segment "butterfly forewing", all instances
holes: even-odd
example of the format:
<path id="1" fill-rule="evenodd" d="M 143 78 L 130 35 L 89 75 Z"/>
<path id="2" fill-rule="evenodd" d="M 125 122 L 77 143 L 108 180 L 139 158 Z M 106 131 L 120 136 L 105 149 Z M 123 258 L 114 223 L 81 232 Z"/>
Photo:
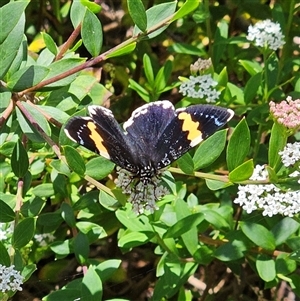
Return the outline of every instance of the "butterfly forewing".
<path id="1" fill-rule="evenodd" d="M 65 131 L 68 137 L 92 151 L 112 161 L 119 166 L 132 172 L 136 172 L 136 160 L 137 156 L 134 147 L 130 144 L 130 140 L 127 139 L 120 126 L 114 117 L 111 111 L 101 106 L 89 106 L 89 113 L 91 117 L 75 117 L 70 120 L 65 127 Z"/>
<path id="2" fill-rule="evenodd" d="M 156 144 L 155 161 L 157 164 L 156 168 L 159 169 L 164 167 L 176 160 L 189 150 L 214 133 L 228 122 L 233 117 L 233 112 L 230 110 L 218 107 L 206 105 L 195 105 L 185 108 L 176 110 L 176 115 L 170 123 Z"/>

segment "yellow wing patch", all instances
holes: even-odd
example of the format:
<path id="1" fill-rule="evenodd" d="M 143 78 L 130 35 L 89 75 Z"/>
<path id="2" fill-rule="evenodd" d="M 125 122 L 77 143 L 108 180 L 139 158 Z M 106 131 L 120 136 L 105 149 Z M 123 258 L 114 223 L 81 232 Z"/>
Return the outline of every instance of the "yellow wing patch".
<path id="1" fill-rule="evenodd" d="M 89 137 L 91 138 L 100 154 L 101 155 L 106 158 L 109 159 L 110 159 L 110 157 L 106 148 L 103 144 L 103 139 L 96 130 L 96 127 L 94 123 L 93 122 L 89 122 L 88 121 L 87 126 L 90 131 L 90 133 Z"/>
<path id="2" fill-rule="evenodd" d="M 181 120 L 183 120 L 182 129 L 184 131 L 188 132 L 188 136 L 186 137 L 192 142 L 190 143 L 191 147 L 192 147 L 196 145 L 202 141 L 203 140 L 202 136 L 202 132 L 199 129 L 199 124 L 201 124 L 197 121 L 192 120 L 191 114 L 184 112 L 182 112 L 178 114 L 178 118 Z"/>

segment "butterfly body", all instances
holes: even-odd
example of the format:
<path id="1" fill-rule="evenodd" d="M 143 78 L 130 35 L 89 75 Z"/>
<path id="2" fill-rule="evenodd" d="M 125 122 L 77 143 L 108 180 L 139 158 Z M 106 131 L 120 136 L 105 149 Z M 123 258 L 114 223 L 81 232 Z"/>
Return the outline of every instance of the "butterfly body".
<path id="1" fill-rule="evenodd" d="M 233 110 L 207 105 L 195 105 L 185 108 L 175 110 L 171 102 L 165 100 L 150 103 L 142 106 L 134 111 L 129 119 L 123 124 L 123 128 L 118 124 L 111 111 L 103 107 L 93 105 L 88 107 L 90 117 L 74 117 L 69 120 L 65 127 L 65 132 L 70 139 L 78 143 L 112 161 L 117 165 L 131 173 L 132 177 L 146 185 L 152 182 L 152 179 L 158 175 L 160 170 L 169 165 L 180 157 L 190 149 L 195 146 L 222 127 L 233 117 Z"/>

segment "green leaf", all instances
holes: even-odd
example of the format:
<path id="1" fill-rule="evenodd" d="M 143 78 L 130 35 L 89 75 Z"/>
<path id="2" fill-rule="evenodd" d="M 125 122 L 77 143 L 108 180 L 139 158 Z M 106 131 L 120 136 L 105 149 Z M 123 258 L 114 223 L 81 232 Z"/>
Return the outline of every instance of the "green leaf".
<path id="1" fill-rule="evenodd" d="M 252 176 L 254 169 L 253 159 L 251 159 L 243 163 L 237 167 L 229 173 L 229 180 L 234 183 L 246 180 L 250 178 Z"/>
<path id="2" fill-rule="evenodd" d="M 67 301 L 82 300 L 84 299 L 80 297 L 80 292 L 79 290 L 81 286 L 76 289 L 72 288 L 70 289 L 66 288 L 62 290 L 55 291 L 51 293 L 47 296 L 43 298 L 44 300 L 45 301 Z M 87 300 L 85 299 L 85 301 L 89 301 Z M 76 2 L 78 1 L 73 1 Z"/>
<path id="3" fill-rule="evenodd" d="M 145 216 L 136 216 L 135 212 L 130 212 L 130 214 L 124 211 L 120 210 L 116 211 L 116 216 L 121 223 L 132 232 L 136 231 L 143 232 L 152 232 L 154 231 L 152 227 L 149 222 L 148 218 Z"/>
<path id="4" fill-rule="evenodd" d="M 282 125 L 276 122 L 273 125 L 271 132 L 270 140 L 269 144 L 268 155 L 269 166 L 275 170 L 276 172 L 280 166 L 281 162 L 281 158 L 278 152 L 283 150 L 287 142 L 287 135 L 286 128 Z"/>
<path id="5" fill-rule="evenodd" d="M 275 52 L 272 52 L 272 53 L 268 58 L 266 61 L 265 68 L 267 83 L 268 90 L 271 91 L 275 89 L 276 87 L 278 76 L 279 68 L 278 64 L 278 59 Z"/>
<path id="6" fill-rule="evenodd" d="M 36 105 L 35 107 L 39 110 L 48 114 L 51 116 L 54 116 L 55 120 L 56 120 L 61 123 L 66 123 L 67 121 L 70 117 L 68 114 L 61 110 L 57 108 L 43 105 L 43 106 Z"/>
<path id="7" fill-rule="evenodd" d="M 74 247 L 74 252 L 77 260 L 81 265 L 85 264 L 88 258 L 89 254 L 89 241 L 87 235 L 82 233 L 83 232 L 78 232 L 77 236 L 75 237 L 73 245 Z"/>
<path id="8" fill-rule="evenodd" d="M 147 18 L 145 10 L 145 8 L 142 1 L 140 0 L 129 0 L 127 1 L 128 11 L 135 25 L 143 32 L 146 30 L 147 26 Z"/>
<path id="9" fill-rule="evenodd" d="M 53 184 L 51 183 L 43 183 L 33 188 L 32 192 L 35 196 L 42 197 L 49 197 L 53 196 L 55 192 L 54 193 Z"/>
<path id="10" fill-rule="evenodd" d="M 223 216 L 219 213 L 213 210 L 209 210 L 207 209 L 202 211 L 203 215 L 204 215 L 204 219 L 214 226 L 218 229 L 230 229 L 230 226 L 224 216 Z"/>
<path id="11" fill-rule="evenodd" d="M 89 162 L 86 165 L 86 174 L 97 180 L 100 180 L 106 177 L 114 170 L 115 164 L 109 160 L 106 159 L 100 156 L 87 161 Z"/>
<path id="12" fill-rule="evenodd" d="M 216 66 L 218 65 L 221 59 L 224 54 L 224 48 L 227 48 L 228 40 L 228 35 L 229 27 L 228 23 L 224 20 L 220 20 L 220 22 L 218 22 L 217 28 L 215 32 L 214 41 L 214 49 L 212 59 L 213 65 Z"/>
<path id="13" fill-rule="evenodd" d="M 194 164 L 194 169 L 196 170 L 201 169 L 208 166 L 214 162 L 220 155 L 224 149 L 226 141 L 227 134 L 227 130 L 220 130 L 215 133 L 207 139 L 200 144 L 195 153 L 193 158 Z"/>
<path id="14" fill-rule="evenodd" d="M 72 253 L 71 246 L 71 244 L 69 240 L 61 241 L 55 240 L 50 246 L 51 250 L 55 253 L 58 258 L 63 258 L 68 255 Z"/>
<path id="15" fill-rule="evenodd" d="M 46 119 L 43 114 L 39 113 L 41 112 L 37 110 L 37 108 L 30 105 L 25 102 L 22 102 L 22 104 L 26 110 L 27 112 L 31 117 L 33 122 L 29 121 L 17 107 L 16 111 L 17 115 L 20 126 L 22 131 L 28 138 L 29 139 L 34 142 L 45 142 L 45 141 L 37 129 L 37 125 L 41 128 L 46 135 L 50 137 L 51 135 L 51 129 Z"/>
<path id="16" fill-rule="evenodd" d="M 11 265 L 10 258 L 10 257 L 7 251 L 5 246 L 3 245 L 1 241 L 0 242 L 0 264 L 5 266 L 9 266 Z"/>
<path id="17" fill-rule="evenodd" d="M 55 55 L 57 55 L 58 51 L 57 45 L 56 44 L 51 36 L 45 32 L 42 32 L 42 36 L 46 45 L 46 46 L 50 52 L 54 54 Z"/>
<path id="18" fill-rule="evenodd" d="M 232 183 L 228 181 L 228 182 L 221 181 L 208 179 L 205 179 L 206 184 L 209 189 L 213 191 L 220 190 L 218 189 L 223 189 L 227 187 L 232 185 Z"/>
<path id="19" fill-rule="evenodd" d="M 66 222 L 69 227 L 75 227 L 76 225 L 76 223 L 73 209 L 72 208 L 69 204 L 65 203 L 62 203 L 61 208 L 61 213 L 62 217 Z"/>
<path id="20" fill-rule="evenodd" d="M 240 241 L 235 240 L 224 244 L 217 248 L 218 249 L 214 252 L 214 256 L 218 259 L 222 261 L 233 261 L 244 257 L 244 251 L 246 251 L 246 249 L 244 243 Z"/>
<path id="21" fill-rule="evenodd" d="M 26 173 L 28 170 L 29 165 L 29 161 L 27 152 L 24 147 L 21 141 L 19 139 L 18 141 L 15 145 L 12 155 L 11 164 L 12 169 L 14 173 L 18 178 L 22 178 Z"/>
<path id="22" fill-rule="evenodd" d="M 181 157 L 176 161 L 180 169 L 186 174 L 193 174 L 194 170 L 194 163 L 190 154 L 188 153 L 187 153 Z"/>
<path id="23" fill-rule="evenodd" d="M 295 261 L 291 259 L 290 258 L 289 254 L 279 254 L 276 258 L 275 264 L 276 268 L 276 272 L 277 274 L 286 275 L 290 274 L 296 270 L 297 268 L 297 266 L 296 261 Z"/>
<path id="24" fill-rule="evenodd" d="M 172 62 L 169 60 L 167 61 L 166 61 L 163 67 L 161 67 L 156 76 L 154 82 L 154 89 L 157 93 L 161 93 L 164 90 L 171 75 L 173 66 Z"/>
<path id="25" fill-rule="evenodd" d="M 60 173 L 65 175 L 69 177 L 70 177 L 71 173 L 71 172 L 66 163 L 63 161 L 59 159 L 55 159 L 51 161 L 50 166 L 54 168 L 54 169 Z"/>
<path id="26" fill-rule="evenodd" d="M 73 1 L 71 7 L 70 13 L 70 17 L 73 27 L 76 28 L 82 21 L 84 17 L 86 9 L 82 4 L 81 1 Z"/>
<path id="27" fill-rule="evenodd" d="M 261 73 L 263 70 L 262 66 L 257 62 L 256 61 L 240 60 L 239 61 L 239 62 L 251 76 L 255 76 L 257 73 Z"/>
<path id="28" fill-rule="evenodd" d="M 150 97 L 149 92 L 145 89 L 139 84 L 135 81 L 131 79 L 129 79 L 129 83 L 128 87 L 136 91 L 143 100 L 147 102 L 150 102 Z"/>
<path id="29" fill-rule="evenodd" d="M 50 71 L 48 68 L 42 66 L 34 65 L 36 66 L 31 66 L 21 69 L 12 75 L 8 82 L 8 87 L 13 91 L 17 92 L 31 87 L 37 84 L 43 80 L 47 75 Z"/>
<path id="30" fill-rule="evenodd" d="M 10 66 L 6 76 L 7 78 L 8 79 L 26 64 L 28 57 L 28 48 L 26 36 L 23 36 L 23 39 L 21 43 L 17 53 L 13 61 Z M 1 45 L 0 47 L 1 49 Z"/>
<path id="31" fill-rule="evenodd" d="M 16 57 L 16 55 L 18 52 L 22 43 L 23 39 L 24 30 L 25 24 L 25 17 L 23 14 L 16 25 L 2 44 L 0 42 L 0 54 L 1 62 L 0 75 L 0 79 L 4 78 L 11 65 Z M 2 32 L 1 30 L 3 26 L 6 27 L 3 23 L 0 29 L 0 33 Z M 10 15 L 15 12 L 12 11 L 8 14 Z M 17 1 L 19 2 L 11 2 L 14 3 L 21 3 L 21 1 Z M 1 20 L 2 22 L 2 18 L 0 18 Z"/>
<path id="32" fill-rule="evenodd" d="M 100 189 L 99 197 L 99 201 L 101 205 L 105 208 L 109 210 L 114 210 L 120 206 L 120 204 L 116 199 L 116 198 L 105 192 L 101 190 Z M 122 196 L 124 196 L 123 193 Z"/>
<path id="33" fill-rule="evenodd" d="M 63 73 L 82 64 L 85 60 L 84 58 L 67 58 L 54 62 L 47 67 L 51 70 L 50 71 L 44 80 L 47 80 Z M 41 88 L 42 91 L 47 90 L 49 90 L 49 88 L 54 88 L 66 86 L 72 82 L 73 82 L 76 77 L 77 77 L 78 73 L 75 73 L 64 78 L 56 81 L 46 86 Z"/>
<path id="34" fill-rule="evenodd" d="M 14 212 L 9 205 L 7 205 L 4 201 L 0 200 L 0 223 L 5 223 L 13 221 L 15 218 L 15 214 Z"/>
<path id="35" fill-rule="evenodd" d="M 102 46 L 103 40 L 103 36 L 102 27 L 100 22 L 98 18 L 88 9 L 87 8 L 83 19 L 81 30 L 81 34 L 83 41 L 83 43 L 86 48 L 90 54 L 94 57 L 96 57 L 100 53 Z"/>
<path id="36" fill-rule="evenodd" d="M 289 217 L 285 217 L 275 224 L 275 225 L 271 230 L 272 233 L 275 239 L 275 242 L 276 246 L 277 246 L 283 243 L 292 235 L 299 229 L 299 222 L 297 222 L 293 219 Z"/>
<path id="37" fill-rule="evenodd" d="M 0 44 L 4 43 L 3 42 L 8 36 L 16 27 L 26 7 L 29 3 L 29 1 L 23 0 L 25 1 L 21 1 L 11 2 L 7 4 L 0 8 Z M 1 55 L 1 59 L 3 58 Z"/>
<path id="38" fill-rule="evenodd" d="M 183 43 L 175 43 L 168 47 L 168 50 L 171 52 L 186 54 L 199 56 L 204 56 L 205 54 L 203 50 L 195 46 L 189 44 Z"/>
<path id="39" fill-rule="evenodd" d="M 191 228 L 196 227 L 204 220 L 204 215 L 201 213 L 197 213 L 193 214 L 183 218 L 177 222 L 168 229 L 163 236 L 163 238 L 176 238 L 189 231 Z"/>
<path id="40" fill-rule="evenodd" d="M 273 251 L 275 248 L 275 241 L 274 237 L 270 231 L 263 226 L 259 224 L 253 223 L 252 223 L 245 222 L 241 223 L 241 229 L 246 236 L 253 242 L 258 246 L 259 246 L 267 250 Z"/>
<path id="41" fill-rule="evenodd" d="M 92 12 L 95 14 L 99 13 L 101 11 L 102 7 L 98 4 L 94 2 L 92 2 L 88 0 L 80 0 L 81 4 L 85 7 L 86 7 Z"/>
<path id="42" fill-rule="evenodd" d="M 97 224 L 89 222 L 81 221 L 83 222 L 78 222 L 77 221 L 76 226 L 80 231 L 81 232 L 87 235 L 89 239 L 89 241 L 94 241 L 102 238 L 107 237 L 107 234 L 103 228 Z"/>
<path id="43" fill-rule="evenodd" d="M 131 233 L 127 233 L 120 238 L 118 242 L 118 245 L 121 247 L 127 248 L 131 248 L 139 246 L 144 244 L 151 240 L 154 236 L 156 234 L 147 232 L 148 233 L 138 232 L 129 232 Z"/>
<path id="44" fill-rule="evenodd" d="M 259 72 L 251 77 L 248 81 L 245 86 L 244 93 L 244 99 L 246 104 L 249 104 L 257 96 L 259 87 L 261 86 L 262 82 L 262 72 Z"/>
<path id="45" fill-rule="evenodd" d="M 116 47 L 116 48 L 111 50 L 105 57 L 108 58 L 116 57 L 120 56 L 125 55 L 132 52 L 136 47 L 136 42 L 133 42 L 128 45 L 126 45 L 120 48 Z"/>
<path id="46" fill-rule="evenodd" d="M 261 279 L 267 282 L 269 282 L 275 279 L 276 275 L 275 263 L 273 259 L 266 255 L 262 254 L 261 254 L 257 256 L 256 265 L 257 270 L 259 275 Z"/>
<path id="47" fill-rule="evenodd" d="M 184 3 L 177 12 L 176 12 L 171 20 L 172 22 L 176 20 L 184 17 L 193 11 L 199 6 L 200 2 L 201 1 L 195 0 L 186 0 Z"/>
<path id="48" fill-rule="evenodd" d="M 97 273 L 101 275 L 101 280 L 104 281 L 105 281 L 113 276 L 116 271 L 120 266 L 120 264 L 123 262 L 120 260 L 115 259 L 111 259 L 103 262 L 98 265 L 97 265 L 95 269 Z"/>
<path id="49" fill-rule="evenodd" d="M 231 171 L 243 163 L 249 152 L 250 146 L 250 132 L 247 123 L 245 119 L 242 119 L 239 123 L 234 130 L 232 135 L 229 141 L 227 149 L 227 163 L 229 171 Z"/>
<path id="50" fill-rule="evenodd" d="M 162 22 L 169 17 L 175 12 L 177 1 L 173 1 L 171 2 L 158 4 L 150 8 L 146 11 L 147 19 L 147 30 L 151 29 L 153 27 Z M 167 25 L 160 28 L 146 36 L 150 39 L 155 37 L 161 33 L 166 29 L 168 25 Z M 141 30 L 136 26 L 135 25 L 133 35 L 135 36 L 141 33 Z"/>
<path id="51" fill-rule="evenodd" d="M 102 283 L 101 279 L 97 273 L 96 274 L 95 268 L 91 265 L 88 270 L 86 274 L 84 275 L 81 286 L 81 296 L 80 300 L 85 301 L 98 301 L 102 300 L 102 293 L 103 295 L 102 287 Z"/>
<path id="52" fill-rule="evenodd" d="M 80 155 L 73 147 L 66 145 L 64 148 L 64 150 L 67 162 L 70 168 L 79 175 L 82 176 L 85 174 L 86 169 L 85 164 L 81 156 Z"/>
<path id="53" fill-rule="evenodd" d="M 154 85 L 154 73 L 150 57 L 146 52 L 143 56 L 143 65 L 146 78 L 149 83 L 151 87 L 152 86 Z"/>
<path id="54" fill-rule="evenodd" d="M 155 285 L 155 286 L 152 298 L 154 300 L 171 300 L 173 296 L 177 293 L 178 290 L 184 286 L 190 276 L 193 275 L 198 267 L 198 263 L 191 262 L 185 263 L 181 263 L 178 261 L 171 260 L 171 258 L 167 258 L 166 262 L 164 262 L 162 274 L 159 278 Z"/>
<path id="55" fill-rule="evenodd" d="M 28 217 L 18 223 L 13 233 L 12 240 L 12 244 L 14 248 L 19 249 L 23 247 L 28 243 L 29 243 L 33 236 L 35 231 L 35 219 L 31 217 Z"/>

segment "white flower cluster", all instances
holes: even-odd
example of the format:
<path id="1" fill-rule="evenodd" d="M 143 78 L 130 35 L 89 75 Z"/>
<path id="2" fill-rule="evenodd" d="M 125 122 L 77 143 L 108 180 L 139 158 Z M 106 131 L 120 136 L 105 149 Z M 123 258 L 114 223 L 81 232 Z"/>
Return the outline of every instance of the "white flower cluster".
<path id="1" fill-rule="evenodd" d="M 296 170 L 288 176 L 299 178 L 298 182 L 300 185 L 300 165 L 299 167 L 300 159 L 300 142 L 296 142 L 294 143 L 287 143 L 283 151 L 279 152 L 279 154 L 285 167 L 290 167 L 295 165 L 296 163 L 298 166 L 298 170 Z"/>
<path id="2" fill-rule="evenodd" d="M 153 177 L 151 183 L 145 186 L 142 182 L 134 183 L 135 180 L 132 177 L 126 170 L 122 169 L 117 169 L 118 177 L 116 181 L 116 186 L 121 188 L 124 194 L 129 194 L 128 202 L 132 203 L 133 210 L 136 214 L 140 214 L 145 211 L 149 211 L 151 213 L 158 209 L 157 204 L 156 206 L 156 201 L 165 195 L 169 193 L 168 189 L 160 184 L 161 181 L 159 175 L 157 177 Z"/>
<path id="3" fill-rule="evenodd" d="M 201 71 L 205 70 L 211 67 L 212 65 L 211 59 L 203 59 L 199 58 L 195 63 L 190 65 L 190 70 L 192 74 Z"/>
<path id="4" fill-rule="evenodd" d="M 182 82 L 181 86 L 180 84 L 179 92 L 183 94 L 183 96 L 188 96 L 188 97 L 205 99 L 207 103 L 214 103 L 219 98 L 220 92 L 213 88 L 217 85 L 217 82 L 213 80 L 212 76 L 209 74 L 205 74 L 207 75 L 192 76 L 192 74 L 187 81 Z"/>
<path id="5" fill-rule="evenodd" d="M 254 26 L 250 25 L 248 29 L 248 35 L 245 37 L 250 41 L 254 41 L 254 44 L 259 47 L 265 47 L 265 46 L 275 51 L 283 45 L 285 44 L 284 37 L 282 33 L 281 28 L 279 23 L 272 22 L 272 21 L 268 19 L 263 21 L 257 22 Z"/>
<path id="6" fill-rule="evenodd" d="M 8 239 L 8 237 L 12 235 L 13 231 L 14 223 L 12 222 L 8 223 L 0 223 L 0 241 Z"/>
<path id="7" fill-rule="evenodd" d="M 299 142 L 292 143 L 287 143 L 283 151 L 279 152 L 279 154 L 281 157 L 284 166 L 288 167 L 293 165 L 297 162 L 300 161 L 300 142 Z"/>
<path id="8" fill-rule="evenodd" d="M 294 191 L 283 191 L 279 189 L 279 188 L 272 184 L 258 184 L 260 185 L 252 184 L 247 185 L 239 185 L 238 190 L 238 197 L 234 201 L 234 203 L 239 204 L 249 214 L 255 210 L 263 210 L 263 215 L 270 217 L 277 214 L 282 214 L 282 215 L 291 217 L 300 212 L 300 190 Z M 257 165 L 254 170 L 253 174 L 250 179 L 253 180 L 267 180 L 268 176 L 267 171 L 264 166 Z"/>
<path id="9" fill-rule="evenodd" d="M 36 234 L 35 233 L 34 238 L 37 242 L 40 247 L 46 247 L 50 242 L 54 241 L 55 237 L 53 234 L 49 233 L 45 233 L 41 234 Z"/>
<path id="10" fill-rule="evenodd" d="M 22 289 L 21 284 L 22 286 L 24 278 L 20 273 L 20 272 L 14 269 L 14 265 L 7 267 L 0 264 L 0 291 L 4 292 L 17 290 L 21 291 Z"/>

